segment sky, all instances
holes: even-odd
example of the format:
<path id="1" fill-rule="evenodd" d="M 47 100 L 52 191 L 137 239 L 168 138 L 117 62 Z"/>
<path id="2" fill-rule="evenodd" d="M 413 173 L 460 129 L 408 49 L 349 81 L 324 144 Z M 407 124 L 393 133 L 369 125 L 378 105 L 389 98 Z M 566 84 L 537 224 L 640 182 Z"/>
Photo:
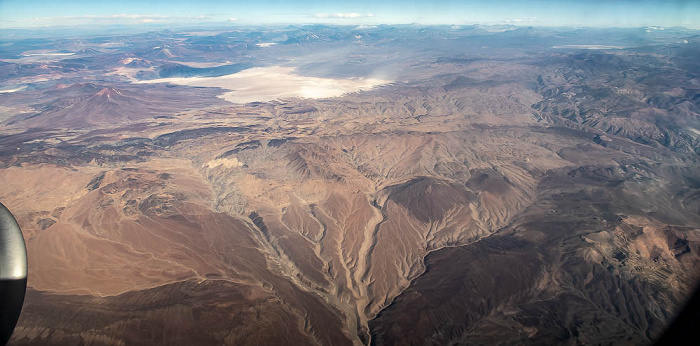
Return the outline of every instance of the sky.
<path id="1" fill-rule="evenodd" d="M 19 28 L 60 26 L 129 25 L 171 25 L 216 24 L 226 23 L 243 25 L 260 24 L 308 24 L 312 23 L 350 25 L 405 24 L 436 24 L 457 25 L 480 24 L 495 25 L 570 26 L 609 27 L 680 26 L 693 29 L 700 29 L 700 0 L 535 0 L 478 0 L 355 0 L 351 1 L 329 0 L 299 0 L 291 1 L 269 0 L 238 1 L 210 0 L 187 1 L 181 0 L 108 0 L 0 0 L 0 28 Z"/>

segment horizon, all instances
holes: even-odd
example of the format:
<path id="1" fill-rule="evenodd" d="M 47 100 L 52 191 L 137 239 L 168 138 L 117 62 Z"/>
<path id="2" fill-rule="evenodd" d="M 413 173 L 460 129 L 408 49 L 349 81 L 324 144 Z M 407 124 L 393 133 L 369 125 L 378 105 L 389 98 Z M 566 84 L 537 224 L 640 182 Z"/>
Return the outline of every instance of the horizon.
<path id="1" fill-rule="evenodd" d="M 200 2 L 180 1 L 169 2 L 157 1 L 142 3 L 132 0 L 128 0 L 117 3 L 97 1 L 71 0 L 58 3 L 45 0 L 22 1 L 14 0 L 2 0 L 0 4 L 0 29 L 77 28 L 119 26 L 152 28 L 194 26 L 208 27 L 217 26 L 312 25 L 399 25 L 406 24 L 427 25 L 480 25 L 497 26 L 501 25 L 547 27 L 635 28 L 640 27 L 680 27 L 697 30 L 700 26 L 694 19 L 700 17 L 700 3 L 680 0 L 662 2 L 617 0 L 613 1 L 543 1 L 539 0 L 523 2 L 509 0 L 494 2 L 468 1 L 460 3 L 444 0 L 425 2 L 413 0 L 405 2 L 391 0 L 375 1 L 332 1 L 321 3 L 313 1 L 301 0 L 285 3 L 267 0 L 251 4 L 233 4 L 218 0 Z"/>
<path id="2" fill-rule="evenodd" d="M 107 35 L 118 36 L 169 32 L 179 35 L 206 36 L 227 32 L 259 30 L 268 31 L 282 31 L 294 28 L 312 30 L 316 27 L 334 28 L 344 30 L 353 30 L 359 32 L 370 32 L 385 27 L 422 29 L 423 28 L 434 28 L 438 30 L 479 30 L 486 34 L 495 34 L 529 28 L 545 33 L 553 34 L 567 32 L 583 31 L 604 33 L 645 31 L 647 35 L 675 37 L 679 35 L 696 35 L 699 29 L 677 26 L 670 27 L 652 26 L 624 27 L 561 26 L 526 25 L 506 24 L 427 24 L 417 23 L 379 24 L 373 25 L 342 23 L 284 23 L 262 24 L 224 23 L 210 22 L 212 23 L 138 24 L 69 25 L 61 25 L 46 27 L 24 27 L 12 28 L 0 27 L 0 33 L 4 33 L 4 39 L 9 45 L 12 41 L 37 38 L 46 39 L 58 39 L 100 37 Z"/>

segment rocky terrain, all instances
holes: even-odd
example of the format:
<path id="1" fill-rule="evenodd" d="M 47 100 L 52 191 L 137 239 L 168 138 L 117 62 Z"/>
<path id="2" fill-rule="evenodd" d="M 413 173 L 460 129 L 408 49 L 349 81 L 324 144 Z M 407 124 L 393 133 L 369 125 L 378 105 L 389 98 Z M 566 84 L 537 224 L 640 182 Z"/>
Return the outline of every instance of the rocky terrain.
<path id="1" fill-rule="evenodd" d="M 207 37 L 168 32 L 134 35 L 129 43 L 102 50 L 106 42 L 125 42 L 125 37 L 52 40 L 51 47 L 77 51 L 72 57 L 44 63 L 19 57 L 35 43 L 18 39 L 3 49 L 3 87 L 23 90 L 0 93 L 0 180 L 0 200 L 16 215 L 26 239 L 29 259 L 28 290 L 25 307 L 10 344 L 485 344 L 574 344 L 651 343 L 663 332 L 700 280 L 700 94 L 697 33 L 680 29 L 662 34 L 628 29 L 558 33 L 543 29 L 526 28 L 491 31 L 481 27 L 381 27 L 370 29 L 313 26 L 271 30 L 257 28 Z M 219 97 L 231 90 L 133 82 L 168 76 L 209 77 L 249 67 L 295 63 L 297 74 L 319 78 L 380 78 L 391 83 L 333 98 L 290 98 L 266 102 L 230 103 Z M 620 45 L 620 49 L 591 49 L 583 44 Z M 223 57 L 235 64 L 217 68 Z M 261 49 L 260 42 L 278 43 Z"/>

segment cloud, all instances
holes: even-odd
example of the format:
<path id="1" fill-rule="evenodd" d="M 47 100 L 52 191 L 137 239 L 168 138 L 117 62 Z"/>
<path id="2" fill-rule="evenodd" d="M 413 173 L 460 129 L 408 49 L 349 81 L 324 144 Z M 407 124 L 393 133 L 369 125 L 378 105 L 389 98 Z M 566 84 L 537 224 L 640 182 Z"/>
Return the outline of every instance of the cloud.
<path id="1" fill-rule="evenodd" d="M 529 17 L 527 18 L 518 18 L 508 19 L 503 21 L 504 24 L 533 24 L 538 22 L 538 19 L 535 17 Z"/>
<path id="2" fill-rule="evenodd" d="M 133 19 L 137 20 L 148 19 L 164 19 L 171 18 L 170 16 L 160 15 L 155 14 L 151 15 L 143 14 L 130 14 L 120 13 L 122 14 L 100 15 L 90 15 L 68 16 L 44 17 L 35 17 L 31 19 L 36 21 L 55 20 L 71 20 L 94 19 Z"/>
<path id="3" fill-rule="evenodd" d="M 121 13 L 123 14 L 115 14 L 107 16 L 94 16 L 96 17 L 117 18 L 138 19 L 164 19 L 171 18 L 170 16 L 160 15 L 156 15 L 134 14 L 127 14 Z"/>
<path id="4" fill-rule="evenodd" d="M 374 15 L 370 13 L 366 14 L 354 13 L 316 13 L 315 16 L 317 18 L 337 18 L 350 19 L 363 18 L 374 17 Z"/>
<path id="5" fill-rule="evenodd" d="M 117 13 L 118 14 L 96 15 L 61 16 L 49 17 L 35 17 L 28 21 L 29 26 L 75 25 L 94 25 L 117 24 L 147 24 L 173 22 L 181 22 L 185 23 L 194 22 L 211 19 L 211 17 L 204 15 L 194 15 L 176 16 L 157 14 L 145 14 L 123 13 Z"/>

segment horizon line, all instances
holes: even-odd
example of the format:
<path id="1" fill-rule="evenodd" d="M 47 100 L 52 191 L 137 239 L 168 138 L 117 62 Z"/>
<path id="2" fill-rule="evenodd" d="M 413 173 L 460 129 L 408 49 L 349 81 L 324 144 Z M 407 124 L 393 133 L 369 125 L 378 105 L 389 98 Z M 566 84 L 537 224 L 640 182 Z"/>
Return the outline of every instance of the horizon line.
<path id="1" fill-rule="evenodd" d="M 468 27 L 472 26 L 495 27 L 521 27 L 544 28 L 579 28 L 602 29 L 644 29 L 652 28 L 661 31 L 668 29 L 683 29 L 693 31 L 700 31 L 700 28 L 694 28 L 681 25 L 672 25 L 672 26 L 657 24 L 629 25 L 609 25 L 564 24 L 528 23 L 454 23 L 420 22 L 380 23 L 339 23 L 317 22 L 279 22 L 263 23 L 220 21 L 181 23 L 174 22 L 168 23 L 113 23 L 97 24 L 93 23 L 25 26 L 4 26 L 0 23 L 0 30 L 28 30 L 26 31 L 45 29 L 83 29 L 99 27 L 103 28 L 110 27 L 135 28 L 166 28 L 171 27 L 175 28 L 194 27 L 265 27 L 288 26 L 303 26 L 316 25 L 332 27 L 359 27 L 370 28 L 384 26 L 414 26 L 437 27 Z"/>

